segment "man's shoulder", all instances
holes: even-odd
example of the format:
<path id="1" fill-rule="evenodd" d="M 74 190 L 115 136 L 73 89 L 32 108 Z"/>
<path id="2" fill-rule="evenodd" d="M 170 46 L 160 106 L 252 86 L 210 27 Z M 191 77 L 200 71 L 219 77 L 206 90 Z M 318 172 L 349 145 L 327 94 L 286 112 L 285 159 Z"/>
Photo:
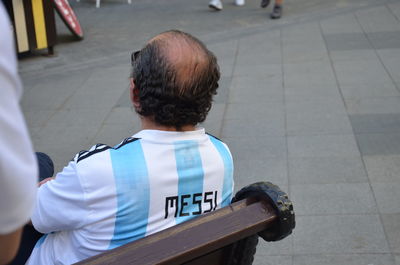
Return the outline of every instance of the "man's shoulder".
<path id="1" fill-rule="evenodd" d="M 112 150 L 117 150 L 135 141 L 140 139 L 141 138 L 127 137 L 129 138 L 125 138 L 122 142 L 117 145 L 113 147 L 103 144 L 100 143 L 93 146 L 88 150 L 83 150 L 78 153 L 75 158 L 76 163 L 78 163 L 86 159 L 91 158 L 97 154 L 98 154 Z"/>

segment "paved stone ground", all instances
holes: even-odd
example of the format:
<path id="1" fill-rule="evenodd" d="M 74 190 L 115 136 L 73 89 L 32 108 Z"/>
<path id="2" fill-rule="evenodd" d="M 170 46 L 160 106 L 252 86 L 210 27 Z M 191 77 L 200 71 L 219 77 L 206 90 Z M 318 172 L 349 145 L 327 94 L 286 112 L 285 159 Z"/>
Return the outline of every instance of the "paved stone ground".
<path id="1" fill-rule="evenodd" d="M 138 119 L 130 108 L 127 90 L 130 52 L 141 47 L 149 37 L 167 29 L 176 28 L 190 32 L 203 40 L 218 57 L 222 72 L 221 88 L 205 126 L 208 130 L 228 143 L 234 156 L 236 168 L 235 180 L 237 189 L 254 181 L 267 180 L 277 184 L 291 195 L 297 217 L 297 226 L 293 235 L 278 243 L 260 243 L 254 264 L 295 265 L 344 264 L 400 265 L 400 151 L 400 2 L 393 0 L 286 0 L 284 8 L 284 17 L 277 21 L 268 20 L 271 7 L 266 10 L 260 9 L 258 1 L 249 1 L 245 7 L 237 7 L 225 0 L 223 12 L 210 12 L 207 7 L 207 0 L 133 0 L 132 6 L 121 0 L 103 0 L 101 9 L 95 9 L 94 1 L 82 0 L 78 3 L 70 0 L 85 30 L 85 41 L 75 42 L 65 27 L 58 20 L 59 44 L 54 57 L 32 56 L 20 59 L 20 71 L 26 88 L 22 104 L 36 150 L 51 154 L 59 171 L 76 152 L 99 142 L 114 145 L 139 129 Z"/>

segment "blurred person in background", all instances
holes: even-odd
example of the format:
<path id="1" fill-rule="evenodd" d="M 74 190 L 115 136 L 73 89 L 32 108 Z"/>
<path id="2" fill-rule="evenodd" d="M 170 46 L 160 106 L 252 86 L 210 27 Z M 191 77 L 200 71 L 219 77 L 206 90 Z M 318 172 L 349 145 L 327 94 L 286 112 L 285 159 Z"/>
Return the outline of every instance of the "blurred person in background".
<path id="1" fill-rule="evenodd" d="M 219 11 L 221 11 L 223 9 L 223 5 L 221 0 L 211 0 L 209 3 L 209 7 L 212 9 Z M 238 6 L 243 6 L 245 4 L 245 0 L 235 0 L 235 5 Z"/>
<path id="2" fill-rule="evenodd" d="M 282 4 L 283 0 L 275 0 L 275 2 L 272 13 L 270 15 L 271 18 L 274 19 L 279 19 L 282 15 Z M 223 5 L 221 0 L 212 0 L 209 2 L 209 6 L 210 8 L 215 10 L 220 11 L 223 9 Z M 265 8 L 270 4 L 270 0 L 262 0 L 261 3 L 261 7 L 264 8 Z M 245 0 L 235 0 L 235 4 L 238 6 L 242 6 L 245 4 Z"/>
<path id="3" fill-rule="evenodd" d="M 275 2 L 272 13 L 271 12 L 270 16 L 272 19 L 277 19 L 281 18 L 282 14 L 282 4 L 283 0 L 275 0 Z M 262 0 L 261 2 L 261 6 L 262 8 L 266 8 L 270 3 L 270 0 Z"/>

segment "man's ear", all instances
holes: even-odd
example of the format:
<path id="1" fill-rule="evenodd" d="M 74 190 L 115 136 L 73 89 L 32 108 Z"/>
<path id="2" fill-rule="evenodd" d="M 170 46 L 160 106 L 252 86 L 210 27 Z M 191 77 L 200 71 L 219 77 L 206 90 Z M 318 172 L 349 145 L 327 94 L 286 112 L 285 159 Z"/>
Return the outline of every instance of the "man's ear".
<path id="1" fill-rule="evenodd" d="M 135 109 L 140 109 L 139 92 L 139 90 L 137 89 L 133 78 L 130 78 L 130 98 L 133 105 Z"/>

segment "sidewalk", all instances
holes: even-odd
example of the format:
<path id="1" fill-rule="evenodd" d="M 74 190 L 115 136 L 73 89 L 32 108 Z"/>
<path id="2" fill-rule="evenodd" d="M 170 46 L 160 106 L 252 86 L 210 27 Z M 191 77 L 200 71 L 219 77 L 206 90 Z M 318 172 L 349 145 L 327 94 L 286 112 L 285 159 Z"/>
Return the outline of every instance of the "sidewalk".
<path id="1" fill-rule="evenodd" d="M 150 36 L 171 28 L 183 29 L 200 38 L 217 55 L 222 73 L 219 92 L 205 126 L 208 131 L 228 143 L 234 156 L 236 189 L 260 180 L 271 181 L 287 191 L 294 204 L 297 224 L 294 234 L 281 242 L 271 243 L 260 242 L 254 264 L 295 265 L 318 265 L 322 264 L 347 265 L 400 265 L 400 2 L 395 0 L 286 0 L 284 7 L 284 18 L 276 21 L 269 20 L 268 15 L 272 8 L 260 9 L 258 1 L 252 1 L 239 8 L 225 0 L 223 12 L 212 12 L 207 9 L 207 0 L 156 0 L 137 0 L 130 6 L 123 0 L 103 0 L 101 8 L 96 10 L 94 2 L 83 0 L 79 3 L 71 0 L 71 4 L 78 15 L 86 34 L 83 42 L 70 42 L 69 32 L 60 23 L 57 28 L 63 42 L 56 47 L 57 56 L 49 58 L 36 57 L 20 60 L 21 75 L 26 89 L 22 104 L 36 150 L 46 152 L 55 160 L 58 171 L 79 151 L 99 142 L 114 145 L 139 130 L 138 119 L 131 109 L 128 96 L 128 84 L 130 52 L 140 48 Z"/>

